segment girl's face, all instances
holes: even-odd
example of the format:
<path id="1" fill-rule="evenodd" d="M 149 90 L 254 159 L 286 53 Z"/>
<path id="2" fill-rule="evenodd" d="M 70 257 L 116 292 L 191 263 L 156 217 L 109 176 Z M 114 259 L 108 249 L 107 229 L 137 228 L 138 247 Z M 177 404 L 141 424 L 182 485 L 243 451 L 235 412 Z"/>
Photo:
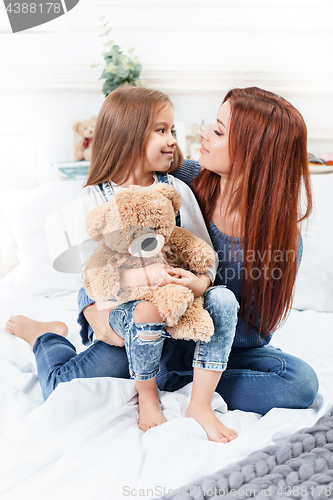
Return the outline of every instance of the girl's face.
<path id="1" fill-rule="evenodd" d="M 170 168 L 177 142 L 175 138 L 174 119 L 174 112 L 171 106 L 167 105 L 158 112 L 154 126 L 149 138 L 146 150 L 146 156 L 143 168 L 145 174 L 155 171 L 161 172 L 166 171 Z"/>
<path id="2" fill-rule="evenodd" d="M 198 163 L 203 167 L 223 177 L 227 176 L 230 168 L 228 144 L 228 134 L 231 111 L 229 101 L 226 101 L 221 107 L 219 111 L 216 123 L 201 132 L 202 141 L 201 156 Z"/>

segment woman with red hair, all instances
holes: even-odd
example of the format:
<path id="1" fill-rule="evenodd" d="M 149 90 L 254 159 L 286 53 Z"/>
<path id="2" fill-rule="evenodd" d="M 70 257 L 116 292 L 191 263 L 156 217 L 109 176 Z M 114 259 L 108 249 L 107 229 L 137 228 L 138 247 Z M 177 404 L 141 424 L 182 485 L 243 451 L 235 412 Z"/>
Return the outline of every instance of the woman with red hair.
<path id="1" fill-rule="evenodd" d="M 312 202 L 307 154 L 307 129 L 301 114 L 287 101 L 278 95 L 255 87 L 234 90 L 228 92 L 219 111 L 216 123 L 201 133 L 203 139 L 199 164 L 186 161 L 176 175 L 184 181 L 191 184 L 205 218 L 212 242 L 219 257 L 219 266 L 214 285 L 226 285 L 235 295 L 240 304 L 235 337 L 227 366 L 216 389 L 227 402 L 229 409 L 240 409 L 264 414 L 274 407 L 305 408 L 312 404 L 318 390 L 318 380 L 312 368 L 303 361 L 269 345 L 273 332 L 286 320 L 292 305 L 296 273 L 302 257 L 302 241 L 299 224 L 311 214 Z M 304 191 L 304 199 L 301 207 L 301 191 Z"/>

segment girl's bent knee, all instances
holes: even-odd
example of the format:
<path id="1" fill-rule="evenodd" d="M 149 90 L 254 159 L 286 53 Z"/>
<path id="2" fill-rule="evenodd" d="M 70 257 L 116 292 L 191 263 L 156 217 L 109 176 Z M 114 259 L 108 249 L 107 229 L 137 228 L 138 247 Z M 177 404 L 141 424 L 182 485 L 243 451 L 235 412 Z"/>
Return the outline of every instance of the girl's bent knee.
<path id="1" fill-rule="evenodd" d="M 133 318 L 135 323 L 155 323 L 163 321 L 156 306 L 152 303 L 148 301 L 143 301 L 138 303 L 134 309 L 133 314 Z"/>
<path id="2" fill-rule="evenodd" d="M 232 315 L 237 313 L 239 309 L 239 304 L 233 292 L 225 287 L 219 286 L 215 286 L 209 290 L 206 296 L 205 301 L 205 307 L 208 305 L 213 305 L 214 307 L 226 312 Z"/>

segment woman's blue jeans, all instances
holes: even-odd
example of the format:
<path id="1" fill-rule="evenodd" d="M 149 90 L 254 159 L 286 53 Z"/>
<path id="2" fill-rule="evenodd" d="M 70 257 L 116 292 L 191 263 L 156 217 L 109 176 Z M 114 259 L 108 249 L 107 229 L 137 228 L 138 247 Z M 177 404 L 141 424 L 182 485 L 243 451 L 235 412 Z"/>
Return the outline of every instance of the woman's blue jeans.
<path id="1" fill-rule="evenodd" d="M 216 389 L 226 402 L 230 410 L 239 409 L 264 414 L 274 407 L 287 408 L 306 408 L 312 404 L 318 391 L 318 381 L 314 370 L 306 363 L 300 359 L 271 346 L 248 349 L 231 349 L 227 366 Z M 47 333 L 37 339 L 33 348 L 36 358 L 39 379 L 45 400 L 60 383 L 70 381 L 76 378 L 110 377 L 125 378 L 130 377 L 125 347 L 116 347 L 97 341 L 80 354 L 76 354 L 75 347 L 65 338 L 52 333 Z M 192 354 L 185 363 L 182 371 L 169 372 L 166 382 L 161 389 L 169 391 L 174 391 L 192 381 Z M 170 339 L 165 339 L 165 343 L 175 343 L 175 352 L 179 349 L 193 353 L 196 347 L 194 342 Z"/>

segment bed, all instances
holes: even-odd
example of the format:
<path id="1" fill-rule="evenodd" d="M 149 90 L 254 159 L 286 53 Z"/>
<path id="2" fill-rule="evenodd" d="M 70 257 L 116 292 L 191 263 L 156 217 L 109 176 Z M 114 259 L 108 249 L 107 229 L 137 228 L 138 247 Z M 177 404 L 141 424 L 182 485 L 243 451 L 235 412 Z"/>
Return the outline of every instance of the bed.
<path id="1" fill-rule="evenodd" d="M 211 485 L 217 471 L 227 471 L 218 477 L 231 477 L 231 472 L 240 471 L 244 461 L 264 456 L 266 450 L 281 446 L 303 428 L 312 428 L 319 419 L 331 418 L 330 410 L 333 404 L 333 275 L 332 267 L 333 243 L 333 175 L 312 175 L 315 204 L 315 211 L 307 227 L 303 227 L 304 257 L 297 281 L 294 307 L 287 322 L 273 337 L 272 344 L 309 362 L 316 371 L 320 382 L 319 393 L 311 407 L 303 410 L 274 409 L 265 415 L 228 410 L 221 397 L 215 393 L 212 404 L 221 421 L 238 432 L 239 438 L 227 444 L 210 443 L 200 425 L 192 419 L 185 419 L 184 414 L 190 396 L 191 384 L 174 393 L 161 392 L 162 407 L 168 422 L 143 434 L 137 426 L 137 399 L 134 381 L 105 378 L 77 380 L 59 386 L 45 403 L 38 382 L 34 356 L 28 343 L 5 332 L 4 325 L 10 315 L 22 314 L 41 321 L 62 320 L 69 326 L 69 339 L 79 351 L 83 350 L 78 334 L 76 294 L 80 276 L 56 273 L 50 265 L 50 253 L 44 228 L 45 220 L 61 206 L 71 201 L 81 186 L 82 181 L 50 182 L 32 190 L 7 192 L 0 196 L 0 219 L 11 232 L 11 237 L 17 248 L 18 265 L 0 281 L 0 497 L 5 500 L 30 499 L 87 499 L 162 498 L 215 498 L 194 485 Z M 333 498 L 333 490 L 323 490 L 322 496 L 314 496 L 308 485 L 307 498 Z M 193 485 L 192 497 L 183 485 Z M 290 491 L 288 498 L 302 498 Z M 265 491 L 261 485 L 261 498 Z"/>

